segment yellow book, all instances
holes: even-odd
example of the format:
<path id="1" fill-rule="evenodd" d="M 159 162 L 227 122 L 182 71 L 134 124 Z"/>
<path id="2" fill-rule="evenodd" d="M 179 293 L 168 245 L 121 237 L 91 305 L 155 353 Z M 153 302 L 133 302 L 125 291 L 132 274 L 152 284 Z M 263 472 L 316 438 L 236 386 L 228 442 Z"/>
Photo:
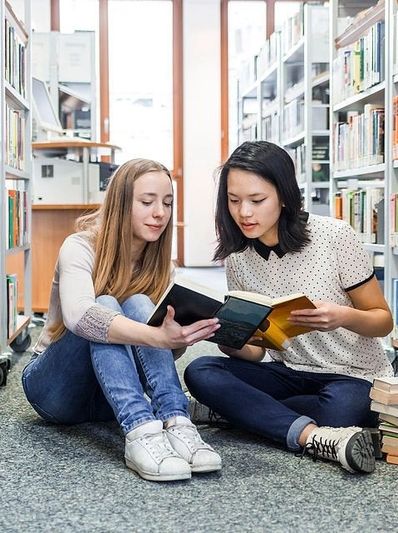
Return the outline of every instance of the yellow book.
<path id="1" fill-rule="evenodd" d="M 229 295 L 244 299 L 250 299 L 256 302 L 271 306 L 271 311 L 265 320 L 256 331 L 254 335 L 257 339 L 248 343 L 276 350 L 283 350 L 289 347 L 290 343 L 290 339 L 299 335 L 310 332 L 313 328 L 298 326 L 289 322 L 288 319 L 292 310 L 312 309 L 317 307 L 310 301 L 308 297 L 301 293 L 294 294 L 278 298 L 271 299 L 263 295 L 244 291 L 230 291 Z"/>
<path id="2" fill-rule="evenodd" d="M 209 340 L 215 343 L 239 349 L 248 343 L 278 350 L 282 350 L 288 347 L 290 338 L 312 330 L 307 327 L 298 327 L 288 321 L 291 310 L 316 308 L 316 307 L 304 294 L 294 294 L 280 298 L 272 299 L 264 295 L 245 291 L 231 291 L 223 295 L 189 280 L 181 277 L 172 282 L 161 297 L 147 323 L 153 326 L 159 326 L 163 321 L 167 311 L 167 306 L 173 307 L 175 311 L 175 320 L 182 325 L 186 325 L 202 319 L 217 317 L 221 326 Z"/>

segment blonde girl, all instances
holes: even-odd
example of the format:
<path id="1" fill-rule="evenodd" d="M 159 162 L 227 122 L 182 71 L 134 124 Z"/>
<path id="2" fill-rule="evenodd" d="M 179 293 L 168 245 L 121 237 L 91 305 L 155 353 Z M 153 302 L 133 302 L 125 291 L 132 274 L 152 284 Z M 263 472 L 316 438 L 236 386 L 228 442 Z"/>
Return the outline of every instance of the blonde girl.
<path id="1" fill-rule="evenodd" d="M 26 397 L 38 414 L 47 421 L 60 424 L 71 424 L 116 419 L 125 435 L 125 458 L 127 466 L 145 479 L 157 481 L 189 479 L 192 472 L 207 472 L 221 469 L 221 460 L 218 454 L 202 440 L 188 416 L 187 403 L 176 372 L 172 350 L 180 350 L 198 341 L 211 337 L 218 326 L 216 319 L 203 320 L 182 328 L 175 320 L 171 306 L 161 327 L 146 326 L 146 320 L 171 278 L 172 207 L 173 192 L 170 174 L 164 166 L 154 161 L 143 159 L 133 159 L 120 166 L 111 179 L 103 204 L 98 211 L 77 220 L 77 232 L 67 237 L 61 248 L 55 270 L 47 321 L 35 347 L 33 357 L 24 370 L 22 379 Z"/>

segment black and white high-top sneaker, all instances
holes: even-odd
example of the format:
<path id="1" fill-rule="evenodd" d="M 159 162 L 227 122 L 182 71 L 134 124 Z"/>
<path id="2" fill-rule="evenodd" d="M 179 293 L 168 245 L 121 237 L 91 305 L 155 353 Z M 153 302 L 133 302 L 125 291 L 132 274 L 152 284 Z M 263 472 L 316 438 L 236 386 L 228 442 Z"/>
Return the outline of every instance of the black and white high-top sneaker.
<path id="1" fill-rule="evenodd" d="M 314 460 L 318 457 L 338 462 L 342 465 L 342 467 L 351 473 L 370 473 L 374 471 L 375 467 L 375 455 L 372 437 L 370 431 L 357 427 L 336 428 L 323 426 L 315 428 L 309 435 L 306 442 L 303 453 L 307 452 L 314 456 Z"/>

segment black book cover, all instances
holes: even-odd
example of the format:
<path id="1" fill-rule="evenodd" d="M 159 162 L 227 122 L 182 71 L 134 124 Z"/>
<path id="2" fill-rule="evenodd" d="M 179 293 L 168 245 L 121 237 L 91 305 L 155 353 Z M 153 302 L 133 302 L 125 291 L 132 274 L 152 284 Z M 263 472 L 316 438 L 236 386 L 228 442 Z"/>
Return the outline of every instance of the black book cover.
<path id="1" fill-rule="evenodd" d="M 222 302 L 178 284 L 174 284 L 165 296 L 163 300 L 148 321 L 148 324 L 152 326 L 160 326 L 165 318 L 168 304 L 173 307 L 175 311 L 175 320 L 181 325 L 188 325 L 199 320 L 212 318 L 223 304 Z"/>
<path id="2" fill-rule="evenodd" d="M 225 302 L 214 316 L 218 317 L 221 325 L 220 329 L 216 331 L 214 336 L 209 340 L 218 344 L 228 346 L 237 349 L 242 348 L 271 312 L 272 308 L 250 301 L 245 300 L 231 296 L 227 296 Z"/>
<path id="3" fill-rule="evenodd" d="M 175 320 L 181 325 L 188 325 L 199 320 L 215 317 L 219 318 L 221 326 L 208 341 L 238 349 L 242 348 L 271 311 L 270 307 L 231 296 L 227 296 L 224 303 L 196 291 L 180 285 L 174 284 L 149 319 L 147 323 L 152 326 L 160 326 L 166 315 L 168 304 L 175 309 Z"/>

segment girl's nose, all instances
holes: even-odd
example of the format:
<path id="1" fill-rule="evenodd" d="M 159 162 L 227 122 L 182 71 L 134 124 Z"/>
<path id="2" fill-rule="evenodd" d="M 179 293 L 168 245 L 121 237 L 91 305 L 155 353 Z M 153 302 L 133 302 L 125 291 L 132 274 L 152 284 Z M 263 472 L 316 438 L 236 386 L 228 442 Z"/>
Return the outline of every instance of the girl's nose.
<path id="1" fill-rule="evenodd" d="M 252 215 L 252 209 L 250 205 L 243 202 L 241 205 L 240 212 L 241 216 L 244 217 L 248 217 Z"/>
<path id="2" fill-rule="evenodd" d="M 165 212 L 165 208 L 164 208 L 163 204 L 160 204 L 155 206 L 153 216 L 157 218 L 162 217 L 163 217 Z"/>

